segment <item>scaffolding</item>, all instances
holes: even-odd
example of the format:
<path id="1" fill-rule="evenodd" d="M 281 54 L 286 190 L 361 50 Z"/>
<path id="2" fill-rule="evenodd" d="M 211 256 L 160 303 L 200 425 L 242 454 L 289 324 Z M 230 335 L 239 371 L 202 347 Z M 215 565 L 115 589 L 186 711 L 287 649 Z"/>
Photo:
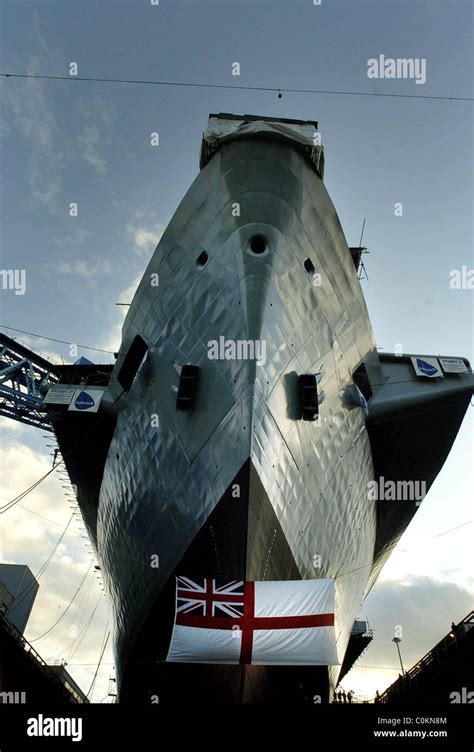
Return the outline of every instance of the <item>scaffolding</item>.
<path id="1" fill-rule="evenodd" d="M 0 332 L 0 415 L 34 427 L 40 428 L 49 432 L 53 430 L 44 407 L 44 397 L 50 385 L 57 382 L 56 366 L 40 355 L 4 334 Z"/>

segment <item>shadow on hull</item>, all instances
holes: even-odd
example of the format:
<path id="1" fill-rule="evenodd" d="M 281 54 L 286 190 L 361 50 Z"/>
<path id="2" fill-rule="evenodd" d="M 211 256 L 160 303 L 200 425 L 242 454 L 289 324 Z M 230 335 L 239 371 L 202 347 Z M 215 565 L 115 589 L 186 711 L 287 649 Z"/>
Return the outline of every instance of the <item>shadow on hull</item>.
<path id="1" fill-rule="evenodd" d="M 260 580 L 293 580 L 301 578 L 287 542 L 271 505 L 255 470 L 249 459 L 234 479 L 170 577 L 151 610 L 128 657 L 125 661 L 120 686 L 119 703 L 145 705 L 156 703 L 172 705 L 184 702 L 203 704 L 264 703 L 324 703 L 329 701 L 329 683 L 327 666 L 261 666 L 165 663 L 173 629 L 175 605 L 175 576 Z"/>

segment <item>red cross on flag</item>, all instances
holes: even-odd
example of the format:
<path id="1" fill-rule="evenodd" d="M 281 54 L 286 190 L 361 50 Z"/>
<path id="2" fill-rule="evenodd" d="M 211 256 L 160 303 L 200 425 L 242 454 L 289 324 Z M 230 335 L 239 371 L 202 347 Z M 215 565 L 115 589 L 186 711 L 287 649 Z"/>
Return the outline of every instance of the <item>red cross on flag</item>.
<path id="1" fill-rule="evenodd" d="M 262 582 L 176 577 L 176 617 L 167 662 L 272 665 L 339 665 L 336 648 L 334 604 L 335 592 L 333 579 L 323 579 L 292 581 Z"/>

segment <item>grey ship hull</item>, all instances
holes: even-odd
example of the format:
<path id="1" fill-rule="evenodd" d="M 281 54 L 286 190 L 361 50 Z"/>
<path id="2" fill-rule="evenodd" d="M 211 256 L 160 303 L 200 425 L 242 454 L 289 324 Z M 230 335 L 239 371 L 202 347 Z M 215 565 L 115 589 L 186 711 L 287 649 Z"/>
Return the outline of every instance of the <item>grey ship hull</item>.
<path id="1" fill-rule="evenodd" d="M 201 171 L 175 213 L 150 262 L 125 320 L 121 349 L 103 403 L 105 434 L 95 476 L 84 477 L 83 464 L 90 449 L 87 441 L 68 455 L 67 465 L 99 559 L 113 611 L 119 688 L 123 701 L 146 700 L 154 693 L 163 701 L 179 699 L 187 685 L 189 696 L 225 701 L 311 700 L 316 693 L 327 699 L 341 667 L 226 667 L 155 664 L 164 660 L 172 628 L 174 575 L 274 580 L 335 577 L 338 662 L 342 663 L 354 621 L 374 578 L 417 507 L 412 503 L 386 511 L 367 496 L 368 481 L 410 468 L 410 458 L 386 452 L 375 471 L 369 422 L 363 409 L 346 406 L 343 396 L 357 367 L 364 362 L 378 407 L 374 429 L 390 420 L 384 409 L 384 384 L 394 377 L 380 364 L 359 280 L 337 216 L 323 182 L 303 152 L 285 140 L 251 138 L 226 142 Z M 298 374 L 322 373 L 320 388 L 324 395 L 318 424 L 298 420 Z M 266 342 L 266 361 L 211 359 L 207 344 L 222 337 L 227 341 L 257 340 Z M 175 408 L 181 367 L 189 362 L 201 368 L 195 410 L 183 413 Z M 137 334 L 148 344 L 148 354 L 130 389 L 125 391 L 117 378 Z M 464 383 L 450 397 L 458 408 L 447 443 L 450 447 L 469 397 Z M 445 458 L 447 441 L 423 468 L 423 476 L 430 485 Z M 63 453 L 72 442 L 71 423 L 52 419 Z M 267 239 L 267 251 L 254 255 L 248 240 L 258 232 Z M 308 258 L 322 278 L 319 287 L 303 265 Z M 204 250 L 209 259 L 202 269 L 196 262 Z M 418 395 L 404 408 L 411 416 Z M 154 273 L 160 275 L 158 288 L 149 282 Z M 236 483 L 241 497 L 231 495 Z M 150 566 L 157 555 L 160 567 Z"/>

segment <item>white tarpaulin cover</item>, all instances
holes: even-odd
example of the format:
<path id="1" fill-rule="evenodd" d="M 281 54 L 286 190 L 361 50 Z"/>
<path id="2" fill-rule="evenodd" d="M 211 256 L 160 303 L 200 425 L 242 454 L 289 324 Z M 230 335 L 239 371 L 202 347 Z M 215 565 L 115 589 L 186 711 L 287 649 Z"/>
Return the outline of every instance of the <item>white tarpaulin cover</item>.
<path id="1" fill-rule="evenodd" d="M 338 665 L 335 635 L 335 588 L 333 579 L 267 582 L 233 581 L 176 577 L 176 616 L 167 662 L 273 665 Z"/>
<path id="2" fill-rule="evenodd" d="M 208 161 L 221 144 L 238 139 L 253 137 L 264 137 L 291 141 L 306 152 L 321 178 L 324 179 L 324 151 L 320 141 L 320 136 L 313 124 L 302 124 L 261 120 L 245 121 L 238 117 L 234 120 L 211 117 L 204 135 L 201 150 L 200 165 L 201 169 Z"/>

